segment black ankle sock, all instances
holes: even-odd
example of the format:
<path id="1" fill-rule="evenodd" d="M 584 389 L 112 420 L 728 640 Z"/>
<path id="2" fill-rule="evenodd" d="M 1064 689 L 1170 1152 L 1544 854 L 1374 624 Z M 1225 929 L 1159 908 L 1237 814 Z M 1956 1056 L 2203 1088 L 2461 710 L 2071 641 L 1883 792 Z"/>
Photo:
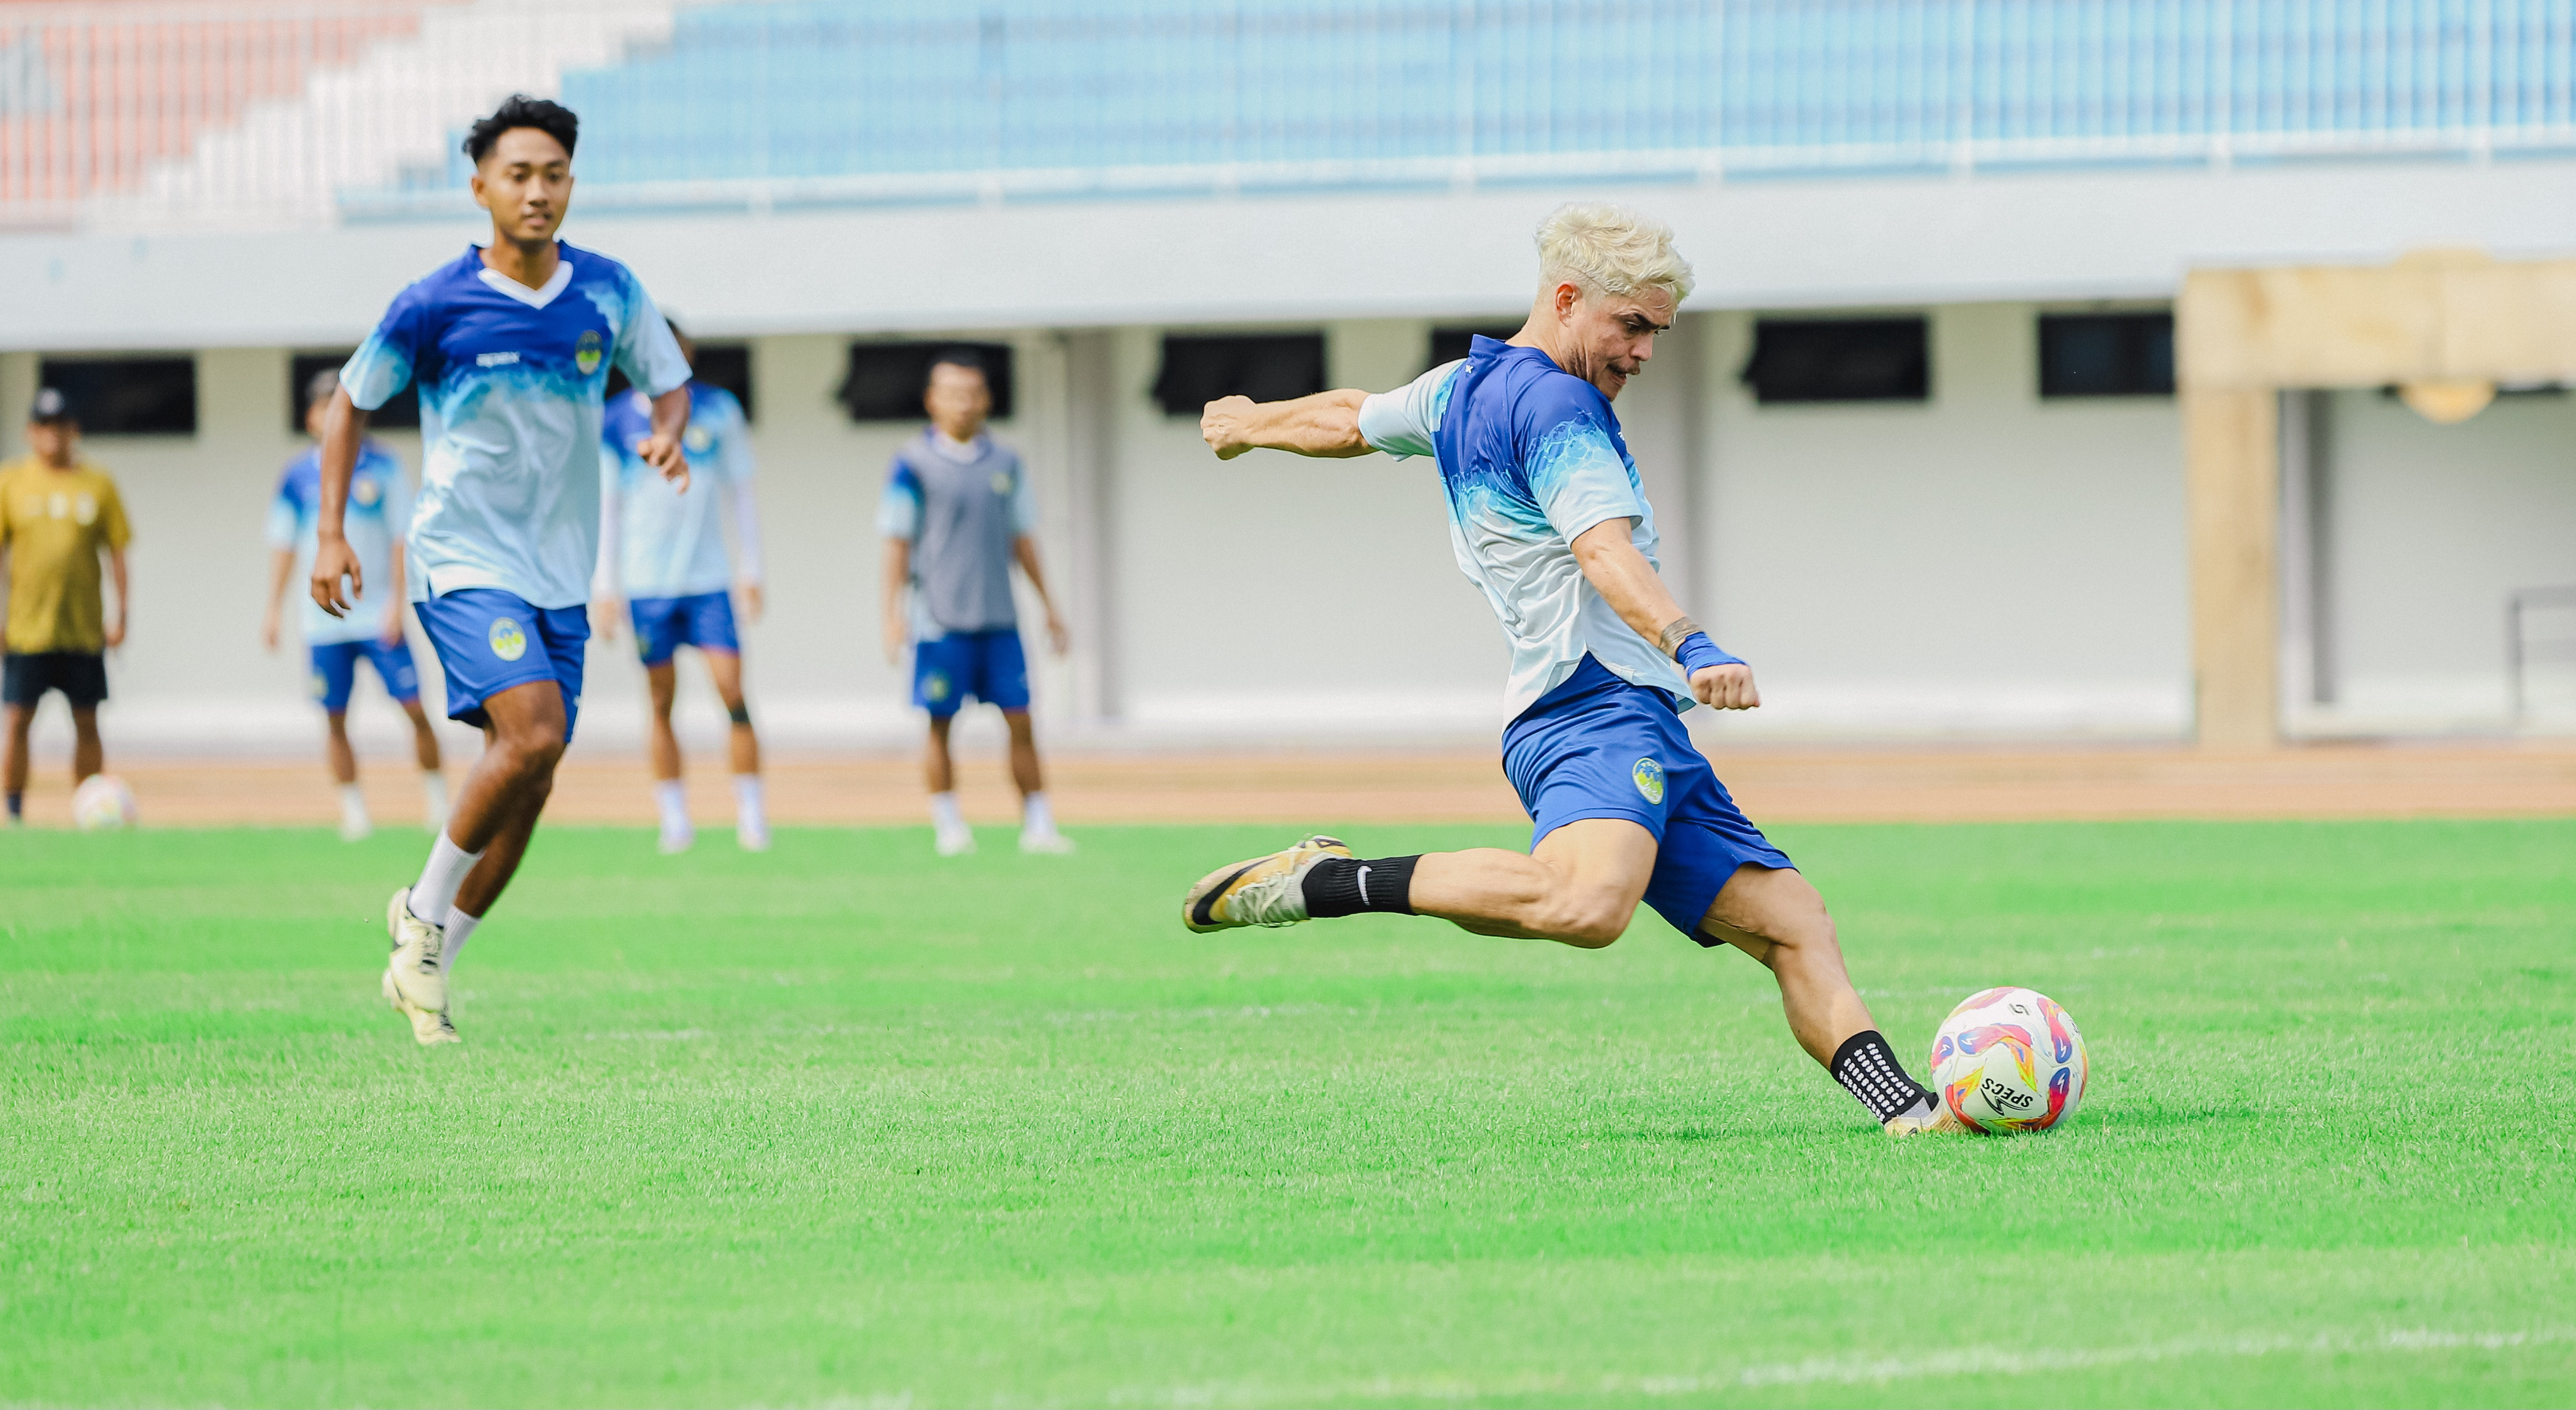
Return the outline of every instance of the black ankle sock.
<path id="1" fill-rule="evenodd" d="M 1830 1065 L 1831 1074 L 1883 1124 L 1931 1097 L 1929 1092 L 1908 1076 L 1878 1030 L 1866 1030 L 1847 1039 L 1837 1050 Z"/>
<path id="2" fill-rule="evenodd" d="M 11 792 L 6 795 L 6 806 L 8 816 L 13 819 L 21 818 L 23 814 L 23 793 Z"/>
<path id="3" fill-rule="evenodd" d="M 1420 856 L 1357 860 L 1329 857 L 1314 863 L 1303 880 L 1303 893 L 1310 917 L 1327 918 L 1369 912 L 1412 914 L 1409 892 L 1412 875 Z"/>

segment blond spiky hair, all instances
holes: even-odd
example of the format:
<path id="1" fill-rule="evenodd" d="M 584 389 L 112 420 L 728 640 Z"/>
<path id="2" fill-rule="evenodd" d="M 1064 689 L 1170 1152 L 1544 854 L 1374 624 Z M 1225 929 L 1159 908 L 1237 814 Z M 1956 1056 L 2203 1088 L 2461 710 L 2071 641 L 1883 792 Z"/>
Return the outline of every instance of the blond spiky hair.
<path id="1" fill-rule="evenodd" d="M 1647 288 L 1668 290 L 1676 304 L 1687 298 L 1695 284 L 1692 268 L 1674 249 L 1671 227 L 1627 207 L 1608 203 L 1569 203 L 1548 214 L 1535 232 L 1545 288 L 1571 280 L 1593 293 L 1627 297 Z"/>

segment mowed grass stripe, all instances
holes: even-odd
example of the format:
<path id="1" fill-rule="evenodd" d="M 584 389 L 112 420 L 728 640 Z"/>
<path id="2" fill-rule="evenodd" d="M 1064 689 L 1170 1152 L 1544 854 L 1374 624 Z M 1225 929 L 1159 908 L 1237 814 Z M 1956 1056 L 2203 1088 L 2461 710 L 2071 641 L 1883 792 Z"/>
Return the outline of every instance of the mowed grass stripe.
<path id="1" fill-rule="evenodd" d="M 1179 890 L 1208 867 L 1286 840 L 1272 829 L 1087 830 L 1082 857 L 933 859 L 925 830 L 787 831 L 771 855 L 653 856 L 649 833 L 551 829 L 458 974 L 464 1049 L 422 1053 L 374 996 L 383 898 L 418 861 L 413 840 L 259 831 L 0 838 L 0 1401 L 71 1403 L 1974 1403 L 2009 1393 L 2072 1403 L 2562 1403 L 2576 1393 L 2568 1042 L 2576 1009 L 2576 822 L 1779 828 L 1836 908 L 1859 983 L 1909 1059 L 1956 998 L 1991 982 L 2031 983 L 2070 1005 L 2092 1044 L 2096 1085 L 2068 1129 L 2031 1140 L 1890 1143 L 1788 1042 L 1766 974 L 1642 919 L 1622 944 L 1593 955 L 1389 917 L 1209 938 L 1180 930 Z M 1526 840 L 1502 829 L 1355 828 L 1364 852 Z"/>

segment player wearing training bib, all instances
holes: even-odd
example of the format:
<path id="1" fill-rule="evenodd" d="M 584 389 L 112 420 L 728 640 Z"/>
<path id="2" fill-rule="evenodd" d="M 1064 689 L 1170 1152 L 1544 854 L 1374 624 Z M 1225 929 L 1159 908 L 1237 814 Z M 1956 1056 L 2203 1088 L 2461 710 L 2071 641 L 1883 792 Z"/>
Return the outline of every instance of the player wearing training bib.
<path id="1" fill-rule="evenodd" d="M 366 581 L 344 524 L 367 413 L 410 384 L 419 388 L 423 422 L 423 483 L 409 533 L 409 597 L 445 673 L 448 716 L 482 728 L 487 741 L 418 880 L 388 903 L 392 948 L 382 990 L 424 1044 L 458 1041 L 447 1011 L 447 974 L 523 856 L 577 717 L 600 520 L 599 450 L 606 376 L 616 366 L 653 400 L 650 432 L 637 454 L 658 472 L 685 484 L 686 362 L 651 299 L 624 265 L 555 240 L 571 193 L 576 117 L 555 103 L 515 96 L 471 128 L 463 147 L 475 166 L 471 189 L 493 218 L 492 240 L 404 290 L 347 365 L 325 418 L 312 596 L 333 617 L 345 616 Z"/>
<path id="2" fill-rule="evenodd" d="M 1503 766 L 1535 826 L 1530 854 L 1491 849 L 1362 860 L 1328 836 L 1215 870 L 1189 890 L 1182 917 L 1192 931 L 1279 925 L 1372 911 L 1440 916 L 1478 934 L 1549 939 L 1591 949 L 1615 942 L 1641 901 L 1703 946 L 1736 945 L 1774 971 L 1793 1034 L 1894 1135 L 1959 1125 L 1903 1071 L 1849 980 L 1830 920 L 1816 891 L 1741 813 L 1681 725 L 1694 703 L 1735 710 L 1759 705 L 1750 667 L 1719 649 L 1677 606 L 1657 574 L 1655 521 L 1610 402 L 1646 362 L 1692 282 L 1667 228 L 1614 205 L 1568 205 L 1540 225 L 1541 286 L 1526 325 L 1507 343 L 1476 337 L 1469 356 L 1384 396 L 1346 390 L 1264 405 L 1237 396 L 1208 404 L 1202 433 L 1221 459 L 1262 447 L 1337 458 L 1377 451 L 1435 459 L 1446 494 L 1456 561 L 1492 604 L 1513 648 Z"/>
<path id="3" fill-rule="evenodd" d="M 417 669 L 405 636 L 404 535 L 409 523 L 413 499 L 401 467 L 379 442 L 362 441 L 349 485 L 342 527 L 370 589 L 354 598 L 348 616 L 334 617 L 308 598 L 301 607 L 300 626 L 308 657 L 311 692 L 326 714 L 328 765 L 341 795 L 343 840 L 358 841 L 373 831 L 345 724 L 358 664 L 363 659 L 412 723 L 425 800 L 425 826 L 435 834 L 445 823 L 447 796 L 436 735 L 421 703 Z M 330 399 L 340 386 L 337 372 L 318 373 L 306 389 L 306 429 L 318 444 L 289 463 L 272 500 L 266 535 L 274 554 L 270 600 L 262 631 L 264 645 L 273 652 L 280 642 L 283 604 L 289 583 L 297 574 L 309 581 L 316 550 L 321 477 L 319 444 Z"/>
<path id="4" fill-rule="evenodd" d="M 601 633 L 613 641 L 623 601 L 648 680 L 653 715 L 651 745 L 662 852 L 681 853 L 694 844 L 672 714 L 676 693 L 675 652 L 684 644 L 700 651 L 730 719 L 738 846 L 754 852 L 768 848 L 757 741 L 743 691 L 740 647 L 731 596 L 737 570 L 727 552 L 718 501 L 731 503 L 742 593 L 753 621 L 762 608 L 758 521 L 753 485 L 754 464 L 743 407 L 729 391 L 694 380 L 688 384 L 689 419 L 680 439 L 690 470 L 689 493 L 682 493 L 639 456 L 652 431 L 650 401 L 639 392 L 620 396 L 606 411 L 600 455 L 602 519 L 596 599 Z M 674 326 L 680 349 L 694 367 L 695 345 Z"/>
<path id="5" fill-rule="evenodd" d="M 949 734 L 956 714 L 970 698 L 999 707 L 1008 727 L 1012 774 L 1023 799 L 1022 851 L 1069 854 L 1074 845 L 1055 828 L 1034 740 L 1026 666 L 1009 570 L 1016 561 L 1046 613 L 1051 643 L 1058 655 L 1066 649 L 1067 633 L 1044 584 L 1035 537 L 1036 509 L 1025 463 L 984 430 L 993 399 L 981 359 L 971 349 L 942 352 L 930 366 L 924 402 L 933 424 L 895 455 L 879 508 L 878 529 L 885 536 L 884 641 L 888 662 L 899 662 L 907 643 L 913 652 L 913 702 L 930 717 L 924 768 L 940 855 L 971 853 L 977 846 L 955 799 Z"/>

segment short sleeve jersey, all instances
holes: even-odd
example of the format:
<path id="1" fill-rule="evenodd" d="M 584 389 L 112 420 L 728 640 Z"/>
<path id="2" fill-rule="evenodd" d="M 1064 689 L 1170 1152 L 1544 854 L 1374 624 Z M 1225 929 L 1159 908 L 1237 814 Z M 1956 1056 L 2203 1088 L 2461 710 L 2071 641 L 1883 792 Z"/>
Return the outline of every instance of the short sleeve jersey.
<path id="1" fill-rule="evenodd" d="M 414 499 L 399 462 L 381 445 L 370 439 L 363 442 L 347 493 L 343 532 L 360 563 L 362 590 L 351 611 L 335 619 L 304 593 L 300 615 L 302 636 L 309 646 L 376 639 L 384 628 L 383 604 L 399 599 L 400 586 L 393 581 L 393 549 L 407 529 Z M 286 466 L 270 507 L 266 536 L 271 547 L 295 551 L 298 581 L 308 580 L 318 546 L 318 511 L 321 481 L 318 449 L 309 449 Z"/>
<path id="2" fill-rule="evenodd" d="M 130 540 L 130 529 L 117 487 L 106 473 L 84 462 L 67 471 L 55 471 L 30 456 L 0 467 L 0 547 L 9 557 L 6 650 L 19 653 L 70 652 L 97 654 L 105 650 L 101 549 L 122 549 Z"/>
<path id="3" fill-rule="evenodd" d="M 998 630 L 1017 626 L 1010 576 L 1016 538 L 1036 531 L 1037 511 L 1025 466 L 1016 452 L 983 434 L 962 451 L 931 430 L 907 443 L 894 456 L 880 504 L 878 526 L 881 536 L 911 541 L 912 617 L 916 640 L 934 640 L 950 632 Z"/>
<path id="4" fill-rule="evenodd" d="M 640 458 L 640 449 L 651 436 L 651 400 L 639 392 L 622 396 L 606 409 L 600 463 L 605 487 L 620 517 L 616 585 L 629 598 L 680 597 L 727 591 L 733 578 L 719 507 L 723 490 L 749 484 L 754 472 L 747 422 L 738 399 L 720 387 L 690 382 L 690 414 L 681 445 L 692 475 L 685 494 Z"/>
<path id="5" fill-rule="evenodd" d="M 667 325 L 634 275 L 613 259 L 559 243 L 560 260 L 544 289 L 529 289 L 486 267 L 476 248 L 404 290 L 340 375 L 355 405 L 375 410 L 407 384 L 419 386 L 424 450 L 419 497 L 410 534 L 410 595 L 416 600 L 464 588 L 502 589 L 543 610 L 585 603 L 597 563 L 603 390 L 612 365 L 652 396 L 686 384 L 689 369 Z"/>
<path id="6" fill-rule="evenodd" d="M 1397 456 L 1434 456 L 1441 472 L 1457 563 L 1488 597 L 1512 648 L 1507 704 L 1515 717 L 1571 675 L 1587 654 L 1626 680 L 1668 692 L 1686 709 L 1691 699 L 1678 667 L 1625 623 L 1584 577 L 1572 549 L 1573 539 L 1612 519 L 1627 519 L 1632 543 L 1657 567 L 1653 514 L 1609 403 L 1594 386 L 1561 370 L 1544 352 L 1479 336 L 1466 359 L 1436 368 L 1403 389 L 1366 398 L 1358 422 L 1368 445 Z"/>

